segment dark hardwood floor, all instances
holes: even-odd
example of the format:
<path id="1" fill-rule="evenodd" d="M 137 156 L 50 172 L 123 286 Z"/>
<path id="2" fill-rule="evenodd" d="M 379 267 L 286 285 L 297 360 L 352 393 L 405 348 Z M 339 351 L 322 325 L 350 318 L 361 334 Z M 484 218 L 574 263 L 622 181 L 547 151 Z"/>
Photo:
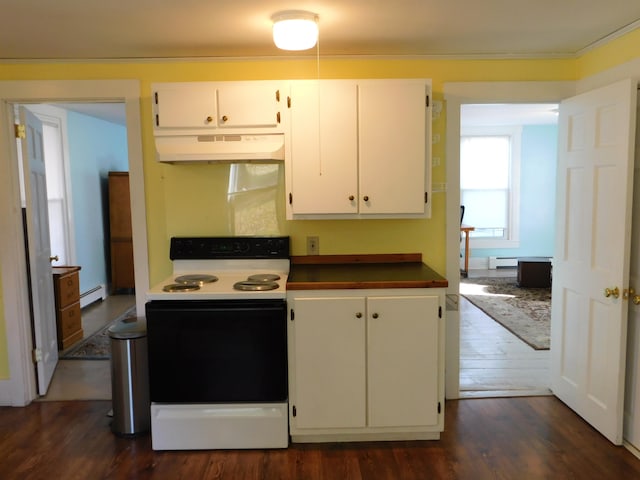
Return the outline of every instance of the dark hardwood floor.
<path id="1" fill-rule="evenodd" d="M 248 451 L 186 451 L 153 452 L 149 436 L 133 439 L 118 438 L 109 431 L 109 401 L 35 402 L 24 408 L 0 407 L 0 478 L 4 480 L 21 479 L 234 479 L 329 479 L 403 479 L 625 479 L 640 478 L 640 461 L 624 448 L 614 446 L 553 396 L 485 399 L 470 399 L 446 402 L 446 429 L 440 441 L 294 445 L 286 450 Z"/>

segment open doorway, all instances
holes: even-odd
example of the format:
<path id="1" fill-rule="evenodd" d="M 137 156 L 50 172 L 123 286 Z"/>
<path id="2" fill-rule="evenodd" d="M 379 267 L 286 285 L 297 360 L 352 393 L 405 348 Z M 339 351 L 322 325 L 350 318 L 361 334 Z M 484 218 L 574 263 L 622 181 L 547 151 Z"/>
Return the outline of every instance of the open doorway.
<path id="1" fill-rule="evenodd" d="M 549 306 L 550 286 L 524 293 L 523 298 L 515 298 L 523 289 L 518 288 L 516 267 L 519 258 L 552 259 L 554 240 L 555 173 L 557 158 L 557 103 L 502 104 L 461 104 L 460 113 L 460 205 L 464 206 L 465 216 L 462 220 L 470 236 L 470 251 L 461 250 L 461 273 L 459 308 L 460 316 L 460 397 L 479 397 L 549 394 L 549 354 L 548 337 L 550 314 Z"/>
<path id="2" fill-rule="evenodd" d="M 140 110 L 140 83 L 134 80 L 48 80 L 44 81 L 0 81 L 0 104 L 5 106 L 0 112 L 0 146 L 4 146 L 5 175 L 0 176 L 0 225 L 1 236 L 0 263 L 2 267 L 2 278 L 12 280 L 2 282 L 2 298 L 13 300 L 4 304 L 4 318 L 8 363 L 3 372 L 4 378 L 0 379 L 0 400 L 4 405 L 23 406 L 37 398 L 35 372 L 33 368 L 33 347 L 32 332 L 29 327 L 30 311 L 28 290 L 29 282 L 26 272 L 26 262 L 19 189 L 20 182 L 17 168 L 13 105 L 17 103 L 86 102 L 121 102 L 125 103 L 131 194 L 132 236 L 134 255 L 135 286 L 136 292 L 145 292 L 149 285 L 149 276 L 146 222 L 146 200 L 144 190 Z M 136 294 L 136 307 L 139 312 L 144 311 L 144 295 Z"/>
<path id="3" fill-rule="evenodd" d="M 104 360 L 104 352 L 91 351 L 84 345 L 109 323 L 131 309 L 136 304 L 133 291 L 122 292 L 110 287 L 113 283 L 110 265 L 114 254 L 110 251 L 109 232 L 109 220 L 111 211 L 109 185 L 110 172 L 128 172 L 127 135 L 124 103 L 56 103 L 24 105 L 42 121 L 52 265 L 54 277 L 67 282 L 78 280 L 79 295 L 55 307 L 58 326 L 59 361 L 44 400 L 105 398 L 109 393 L 109 362 Z M 119 202 L 117 207 L 129 209 L 128 198 L 126 203 Z M 66 274 L 71 268 L 78 269 L 72 278 Z M 81 354 L 69 355 L 81 347 Z M 73 333 L 68 327 L 75 325 Z"/>

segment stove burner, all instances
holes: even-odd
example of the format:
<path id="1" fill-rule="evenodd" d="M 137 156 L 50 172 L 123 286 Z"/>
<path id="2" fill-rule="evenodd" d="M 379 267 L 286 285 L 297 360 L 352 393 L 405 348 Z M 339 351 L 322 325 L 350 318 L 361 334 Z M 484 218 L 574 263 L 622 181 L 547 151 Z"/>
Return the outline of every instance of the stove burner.
<path id="1" fill-rule="evenodd" d="M 187 284 L 183 283 L 179 284 L 178 283 L 174 284 L 170 284 L 163 287 L 163 291 L 172 293 L 175 292 L 186 292 L 195 291 L 200 289 L 200 285 L 193 283 Z"/>
<path id="2" fill-rule="evenodd" d="M 203 274 L 189 274 L 176 277 L 174 281 L 178 284 L 193 285 L 203 286 L 206 283 L 211 283 L 217 281 L 219 278 L 213 275 Z"/>
<path id="3" fill-rule="evenodd" d="M 264 282 L 271 282 L 279 280 L 281 278 L 280 275 L 267 273 L 261 273 L 263 274 L 258 274 L 250 275 L 248 278 L 249 281 Z"/>
<path id="4" fill-rule="evenodd" d="M 264 291 L 277 289 L 279 286 L 277 282 L 271 281 L 258 281 L 246 280 L 244 281 L 236 282 L 233 287 L 237 290 L 248 291 Z"/>

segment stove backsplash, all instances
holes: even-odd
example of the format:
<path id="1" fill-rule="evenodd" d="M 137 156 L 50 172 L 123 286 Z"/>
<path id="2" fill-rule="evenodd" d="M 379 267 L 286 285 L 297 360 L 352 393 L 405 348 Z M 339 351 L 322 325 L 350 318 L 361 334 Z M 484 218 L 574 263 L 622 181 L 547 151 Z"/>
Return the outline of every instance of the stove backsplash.
<path id="1" fill-rule="evenodd" d="M 284 167 L 282 163 L 235 163 L 230 166 L 228 193 L 227 198 L 229 214 L 229 228 L 232 235 L 284 235 L 285 216 Z"/>

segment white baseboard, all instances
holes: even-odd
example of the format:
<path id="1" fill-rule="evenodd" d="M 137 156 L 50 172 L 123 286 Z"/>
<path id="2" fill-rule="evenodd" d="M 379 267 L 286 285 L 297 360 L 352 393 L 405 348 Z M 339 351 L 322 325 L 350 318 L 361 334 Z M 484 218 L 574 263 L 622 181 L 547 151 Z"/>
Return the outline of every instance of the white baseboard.
<path id="1" fill-rule="evenodd" d="M 485 270 L 489 268 L 488 263 L 488 257 L 470 257 L 468 266 L 469 270 Z M 464 268 L 464 259 L 461 259 L 460 264 L 460 269 L 463 270 Z"/>
<path id="2" fill-rule="evenodd" d="M 106 290 L 106 285 L 102 284 L 86 292 L 81 294 L 80 299 L 80 307 L 83 308 L 86 306 L 99 300 L 103 300 L 107 297 Z"/>
<path id="3" fill-rule="evenodd" d="M 15 378 L 13 379 L 6 379 L 0 380 L 0 406 L 22 407 L 28 405 L 31 401 L 31 399 L 26 397 L 28 393 L 26 388 Z"/>
<path id="4" fill-rule="evenodd" d="M 469 270 L 483 270 L 500 268 L 507 267 L 517 267 L 517 257 L 509 258 L 503 257 L 496 260 L 496 257 L 469 257 Z M 464 267 L 464 260 L 462 257 L 460 264 L 461 271 Z"/>
<path id="5" fill-rule="evenodd" d="M 517 257 L 501 257 L 489 256 L 488 261 L 489 269 L 495 269 L 499 267 L 517 267 L 518 263 L 517 262 Z"/>

